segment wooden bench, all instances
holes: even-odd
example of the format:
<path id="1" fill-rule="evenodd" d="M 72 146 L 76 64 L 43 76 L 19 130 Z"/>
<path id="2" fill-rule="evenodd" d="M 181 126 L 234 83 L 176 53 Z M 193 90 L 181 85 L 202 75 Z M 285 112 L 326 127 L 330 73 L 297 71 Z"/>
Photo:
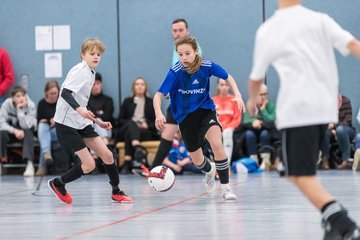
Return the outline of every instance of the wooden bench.
<path id="1" fill-rule="evenodd" d="M 160 141 L 156 140 L 152 141 L 144 141 L 140 143 L 143 147 L 147 149 L 148 153 L 148 161 L 150 165 L 153 161 L 156 154 L 158 148 L 160 144 Z M 123 142 L 120 142 L 116 143 L 116 148 L 118 152 L 119 156 L 119 158 L 118 163 L 121 168 L 124 163 L 125 149 L 125 143 Z"/>

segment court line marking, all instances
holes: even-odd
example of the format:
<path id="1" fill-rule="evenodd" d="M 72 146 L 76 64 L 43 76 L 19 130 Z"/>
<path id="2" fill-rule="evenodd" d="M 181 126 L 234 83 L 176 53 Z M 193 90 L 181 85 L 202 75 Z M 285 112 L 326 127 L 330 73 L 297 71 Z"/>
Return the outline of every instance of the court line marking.
<path id="1" fill-rule="evenodd" d="M 191 201 L 200 197 L 209 194 L 206 192 L 200 194 L 180 201 L 173 203 L 160 207 L 147 211 L 141 212 L 137 214 L 127 217 L 123 219 L 106 224 L 96 227 L 91 228 L 77 232 L 72 236 L 58 238 L 58 240 L 66 240 L 74 237 L 78 237 L 89 233 L 104 229 L 124 222 L 150 214 L 156 212 L 175 206 Z"/>
<path id="2" fill-rule="evenodd" d="M 146 215 L 166 209 L 172 207 L 177 206 L 190 201 L 194 200 L 198 198 L 210 194 L 206 192 L 202 193 L 194 196 L 180 201 L 156 208 L 133 215 L 110 223 L 101 225 L 97 227 L 94 227 L 79 231 L 70 236 L 57 238 L 57 240 L 67 240 L 73 238 L 78 237 L 94 232 L 113 226 L 119 224 L 138 218 Z M 252 180 L 256 178 L 247 179 L 247 178 L 231 184 L 232 188 L 245 182 L 247 182 Z M 218 192 L 222 190 L 220 189 L 219 189 L 213 192 Z"/>

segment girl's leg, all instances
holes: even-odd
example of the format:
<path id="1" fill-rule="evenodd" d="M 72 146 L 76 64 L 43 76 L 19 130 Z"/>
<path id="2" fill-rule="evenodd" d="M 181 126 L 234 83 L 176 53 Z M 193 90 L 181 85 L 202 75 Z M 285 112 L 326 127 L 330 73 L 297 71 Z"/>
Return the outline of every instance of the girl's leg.
<path id="1" fill-rule="evenodd" d="M 228 159 L 230 163 L 232 157 L 233 145 L 233 129 L 231 128 L 226 128 L 228 129 L 224 129 L 222 134 L 223 138 L 223 142 L 225 151 Z"/>
<path id="2" fill-rule="evenodd" d="M 209 142 L 213 151 L 214 155 L 215 162 L 216 168 L 219 178 L 221 185 L 222 192 L 224 200 L 235 200 L 237 199 L 236 195 L 231 192 L 229 184 L 229 162 L 226 155 L 223 145 L 221 135 L 221 130 L 219 126 L 215 125 L 209 128 L 205 136 L 206 138 Z"/>

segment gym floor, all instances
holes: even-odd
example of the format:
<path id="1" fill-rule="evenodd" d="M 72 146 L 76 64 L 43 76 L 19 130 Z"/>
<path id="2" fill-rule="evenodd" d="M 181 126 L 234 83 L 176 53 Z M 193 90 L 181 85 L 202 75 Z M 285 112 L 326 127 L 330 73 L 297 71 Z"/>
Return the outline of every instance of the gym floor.
<path id="1" fill-rule="evenodd" d="M 110 186 L 106 175 L 88 175 L 66 186 L 74 200 L 72 205 L 67 205 L 57 200 L 47 187 L 47 181 L 50 177 L 25 178 L 21 176 L 6 175 L 0 177 L 0 239 L 146 239 L 187 239 L 191 240 L 228 239 L 282 239 L 303 240 L 322 239 L 323 233 L 321 226 L 320 215 L 308 201 L 301 196 L 300 192 L 276 173 L 268 173 L 231 176 L 231 185 L 239 199 L 234 202 L 224 202 L 221 197 L 219 188 L 215 193 L 207 194 L 204 189 L 203 175 L 186 175 L 176 176 L 175 186 L 168 192 L 160 193 L 153 191 L 148 185 L 146 179 L 131 175 L 121 175 L 121 188 L 136 201 L 132 204 L 112 203 L 110 199 Z M 320 180 L 337 199 L 347 208 L 354 219 L 360 222 L 360 210 L 358 202 L 360 198 L 360 175 L 355 171 L 319 171 Z"/>

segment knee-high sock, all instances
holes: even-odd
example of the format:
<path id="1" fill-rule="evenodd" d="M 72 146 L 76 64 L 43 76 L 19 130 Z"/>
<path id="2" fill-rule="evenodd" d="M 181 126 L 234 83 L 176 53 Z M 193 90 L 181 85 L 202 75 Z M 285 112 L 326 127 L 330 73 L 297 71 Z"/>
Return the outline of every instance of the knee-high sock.
<path id="1" fill-rule="evenodd" d="M 118 186 L 120 181 L 119 178 L 119 174 L 118 169 L 115 163 L 115 162 L 109 165 L 105 164 L 104 163 L 104 167 L 106 172 L 109 177 L 110 183 L 112 187 L 113 191 L 114 192 L 119 190 L 119 186 Z"/>
<path id="2" fill-rule="evenodd" d="M 229 164 L 228 159 L 223 160 L 215 161 L 215 163 L 217 171 L 219 178 L 221 184 L 225 184 L 229 183 Z"/>

